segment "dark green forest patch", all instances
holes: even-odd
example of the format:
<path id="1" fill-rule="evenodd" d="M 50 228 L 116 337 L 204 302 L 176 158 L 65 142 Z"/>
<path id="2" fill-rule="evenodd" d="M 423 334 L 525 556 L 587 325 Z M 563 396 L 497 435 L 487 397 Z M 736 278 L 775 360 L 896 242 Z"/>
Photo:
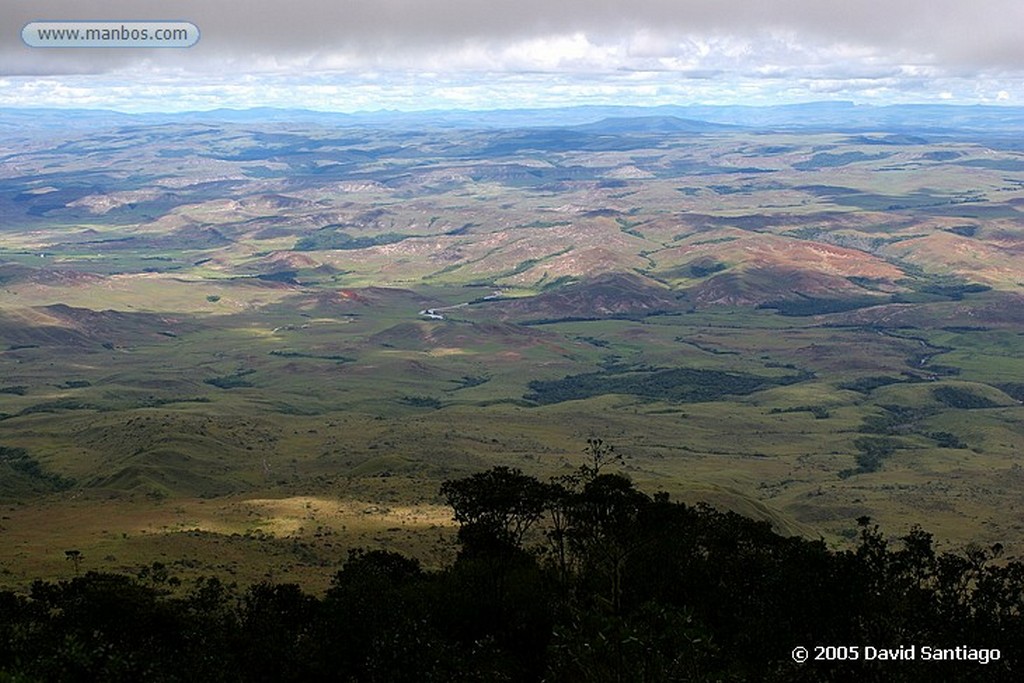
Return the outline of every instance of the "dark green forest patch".
<path id="1" fill-rule="evenodd" d="M 777 310 L 780 315 L 793 317 L 797 317 L 828 314 L 848 311 L 878 305 L 884 302 L 875 297 L 862 297 L 839 299 L 802 296 L 798 298 L 763 303 L 757 308 Z"/>
<path id="2" fill-rule="evenodd" d="M 1019 401 L 1024 401 L 1024 383 L 1016 382 L 1011 382 L 1009 383 L 1003 383 L 995 384 L 994 386 L 1013 398 Z"/>
<path id="3" fill-rule="evenodd" d="M 795 170 L 804 171 L 845 166 L 853 163 L 884 159 L 892 155 L 888 153 L 881 153 L 871 155 L 856 151 L 832 154 L 822 153 L 817 154 L 805 161 L 792 164 Z"/>
<path id="4" fill-rule="evenodd" d="M 803 405 L 784 408 L 773 408 L 769 410 L 769 414 L 778 414 L 791 413 L 808 412 L 812 414 L 815 419 L 828 419 L 831 415 L 830 411 L 825 407 L 820 405 Z"/>
<path id="5" fill-rule="evenodd" d="M 244 369 L 228 375 L 224 375 L 204 380 L 204 383 L 223 389 L 245 388 L 252 387 L 254 384 L 243 378 L 256 372 L 252 369 Z"/>
<path id="6" fill-rule="evenodd" d="M 13 447 L 0 446 L 0 499 L 11 499 L 27 494 L 38 494 L 66 490 L 76 484 L 73 480 L 48 471 L 33 457 L 25 449 Z"/>
<path id="7" fill-rule="evenodd" d="M 778 377 L 762 376 L 754 374 L 690 368 L 660 368 L 639 370 L 584 373 L 565 377 L 559 380 L 536 380 L 529 383 L 530 393 L 523 398 L 542 405 L 609 394 L 626 394 L 644 398 L 683 402 L 713 401 L 728 395 L 742 396 L 775 386 L 793 384 L 810 378 L 808 373 Z"/>
<path id="8" fill-rule="evenodd" d="M 399 399 L 399 402 L 405 405 L 419 408 L 440 409 L 443 405 L 439 399 L 427 396 L 405 396 Z"/>
<path id="9" fill-rule="evenodd" d="M 967 389 L 951 386 L 944 386 L 933 389 L 933 394 L 935 399 L 952 408 L 965 409 L 977 409 L 997 407 L 999 404 L 983 396 L 977 394 Z"/>
<path id="10" fill-rule="evenodd" d="M 893 455 L 899 446 L 899 442 L 889 437 L 861 437 L 855 440 L 854 444 L 858 451 L 854 458 L 857 465 L 856 469 L 842 471 L 839 476 L 843 478 L 858 474 L 864 474 L 878 471 L 886 459 Z"/>
<path id="11" fill-rule="evenodd" d="M 920 422 L 934 414 L 936 410 L 931 408 L 901 405 L 897 404 L 879 405 L 885 412 L 880 415 L 869 415 L 863 421 L 858 431 L 862 433 L 886 435 L 902 434 L 920 432 Z"/>
<path id="12" fill-rule="evenodd" d="M 295 251 L 342 250 L 355 250 L 396 243 L 404 240 L 412 236 L 398 233 L 383 233 L 379 235 L 356 237 L 344 232 L 324 228 L 311 235 L 300 238 L 293 247 Z"/>
<path id="13" fill-rule="evenodd" d="M 883 376 L 867 376 L 839 384 L 838 388 L 846 390 L 850 390 L 866 394 L 878 388 L 906 381 L 902 378 Z"/>
<path id="14" fill-rule="evenodd" d="M 348 356 L 333 354 L 316 354 L 291 350 L 284 349 L 282 350 L 272 350 L 267 353 L 273 356 L 287 358 L 300 358 L 320 360 L 327 360 L 339 363 L 354 362 L 355 358 Z"/>

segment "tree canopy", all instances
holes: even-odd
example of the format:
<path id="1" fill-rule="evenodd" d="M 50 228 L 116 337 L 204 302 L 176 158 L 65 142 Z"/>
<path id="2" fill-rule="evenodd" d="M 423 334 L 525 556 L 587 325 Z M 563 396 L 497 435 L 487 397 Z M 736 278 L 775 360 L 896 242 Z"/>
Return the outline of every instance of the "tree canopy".
<path id="1" fill-rule="evenodd" d="M 571 476 L 545 482 L 505 466 L 443 483 L 441 490 L 460 526 L 460 553 L 450 566 L 429 570 L 397 552 L 353 550 L 324 596 L 312 596 L 293 583 L 263 583 L 242 589 L 212 577 L 177 586 L 162 564 L 144 577 L 89 572 L 66 581 L 34 583 L 28 595 L 0 591 L 0 681 L 253 681 L 828 681 L 983 681 L 1018 680 L 1024 646 L 1024 563 L 1002 559 L 1002 546 L 938 553 L 930 534 L 916 527 L 901 539 L 888 540 L 870 519 L 860 518 L 860 542 L 849 550 L 833 550 L 820 541 L 780 536 L 766 523 L 702 505 L 691 506 L 639 491 L 625 474 L 608 471 L 617 461 L 610 448 L 597 441 L 587 444 L 588 463 Z M 906 646 L 1000 650 L 990 662 L 864 661 L 867 646 L 892 649 Z M 826 661 L 813 660 L 817 646 L 842 646 L 847 657 Z M 812 661 L 796 663 L 791 654 L 796 647 L 808 647 Z"/>

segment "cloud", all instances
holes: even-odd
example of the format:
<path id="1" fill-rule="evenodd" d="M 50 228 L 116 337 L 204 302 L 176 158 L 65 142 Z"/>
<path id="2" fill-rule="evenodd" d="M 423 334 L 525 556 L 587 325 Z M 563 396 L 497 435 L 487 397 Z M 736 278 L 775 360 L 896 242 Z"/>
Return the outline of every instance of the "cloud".
<path id="1" fill-rule="evenodd" d="M 1017 0 L 988 0 L 983 3 L 939 0 L 517 0 L 250 0 L 244 3 L 189 0 L 108 0 L 84 5 L 76 0 L 36 0 L 1 5 L 0 24 L 19 28 L 29 21 L 47 19 L 178 19 L 194 22 L 203 32 L 198 46 L 184 50 L 46 50 L 25 48 L 17 31 L 6 31 L 0 41 L 0 77 L 96 77 L 166 79 L 168 89 L 210 79 L 234 82 L 243 74 L 297 86 L 320 75 L 340 84 L 364 74 L 444 74 L 464 87 L 490 78 L 508 85 L 516 74 L 569 75 L 578 87 L 592 79 L 624 73 L 643 74 L 642 82 L 658 91 L 711 92 L 715 83 L 697 87 L 693 81 L 708 79 L 744 92 L 792 92 L 800 84 L 813 83 L 805 93 L 842 92 L 845 81 L 853 92 L 865 93 L 873 80 L 876 92 L 898 93 L 901 83 L 912 89 L 924 80 L 974 81 L 1016 94 L 1024 77 L 1024 43 L 1018 36 L 1024 21 L 1024 4 Z M 935 87 L 935 92 L 969 92 L 953 83 Z M 620 95 L 625 85 L 616 80 L 610 88 Z M 672 78 L 688 80 L 687 88 L 676 87 Z"/>
<path id="2" fill-rule="evenodd" d="M 1017 0 L 987 0 L 983 3 L 966 3 L 961 0 L 715 0 L 375 0 L 250 0 L 244 3 L 191 0 L 118 0 L 90 3 L 87 10 L 79 0 L 35 0 L 30 3 L 3 3 L 3 25 L 17 27 L 37 19 L 181 19 L 194 22 L 203 30 L 202 49 L 196 48 L 195 67 L 207 60 L 265 53 L 294 57 L 339 52 L 366 63 L 402 62 L 412 55 L 438 55 L 476 45 L 495 49 L 545 38 L 583 35 L 592 46 L 626 46 L 624 57 L 671 57 L 686 40 L 708 36 L 753 38 L 767 31 L 787 32 L 801 43 L 851 46 L 879 53 L 910 52 L 943 64 L 1016 69 L 1024 67 L 1024 47 L 1019 35 L 1024 19 L 1024 5 Z M 113 62 L 137 60 L 136 54 L 113 55 L 108 51 L 53 60 L 70 65 L 76 61 L 94 62 L 101 69 Z M 21 47 L 17 31 L 5 31 L 3 50 Z M 728 40 L 720 44 L 727 48 L 744 41 Z"/>

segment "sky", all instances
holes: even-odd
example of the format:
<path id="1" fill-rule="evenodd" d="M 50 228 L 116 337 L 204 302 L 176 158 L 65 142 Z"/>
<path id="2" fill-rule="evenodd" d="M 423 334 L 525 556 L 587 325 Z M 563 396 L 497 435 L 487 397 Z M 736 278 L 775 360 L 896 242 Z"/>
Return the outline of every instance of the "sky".
<path id="1" fill-rule="evenodd" d="M 0 0 L 0 107 L 99 108 L 135 112 L 271 106 L 347 112 L 386 109 L 484 109 L 581 105 L 741 104 L 764 105 L 833 100 L 874 105 L 924 103 L 1024 105 L 1024 3 L 1020 0 L 497 0 L 93 0 Z M 76 49 L 30 48 L 22 42 L 22 27 L 35 20 L 187 20 L 201 29 L 200 42 L 187 49 L 102 48 Z"/>

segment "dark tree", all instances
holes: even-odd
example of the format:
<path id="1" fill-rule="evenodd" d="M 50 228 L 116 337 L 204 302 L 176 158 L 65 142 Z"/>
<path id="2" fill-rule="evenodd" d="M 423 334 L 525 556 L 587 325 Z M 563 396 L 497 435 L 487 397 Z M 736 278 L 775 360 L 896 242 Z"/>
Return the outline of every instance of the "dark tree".
<path id="1" fill-rule="evenodd" d="M 461 524 L 459 535 L 464 550 L 469 552 L 490 547 L 519 548 L 526 533 L 542 516 L 547 505 L 549 490 L 544 484 L 516 469 L 505 467 L 497 467 L 464 479 L 444 482 L 441 487 L 441 493 L 453 510 L 455 519 Z"/>

